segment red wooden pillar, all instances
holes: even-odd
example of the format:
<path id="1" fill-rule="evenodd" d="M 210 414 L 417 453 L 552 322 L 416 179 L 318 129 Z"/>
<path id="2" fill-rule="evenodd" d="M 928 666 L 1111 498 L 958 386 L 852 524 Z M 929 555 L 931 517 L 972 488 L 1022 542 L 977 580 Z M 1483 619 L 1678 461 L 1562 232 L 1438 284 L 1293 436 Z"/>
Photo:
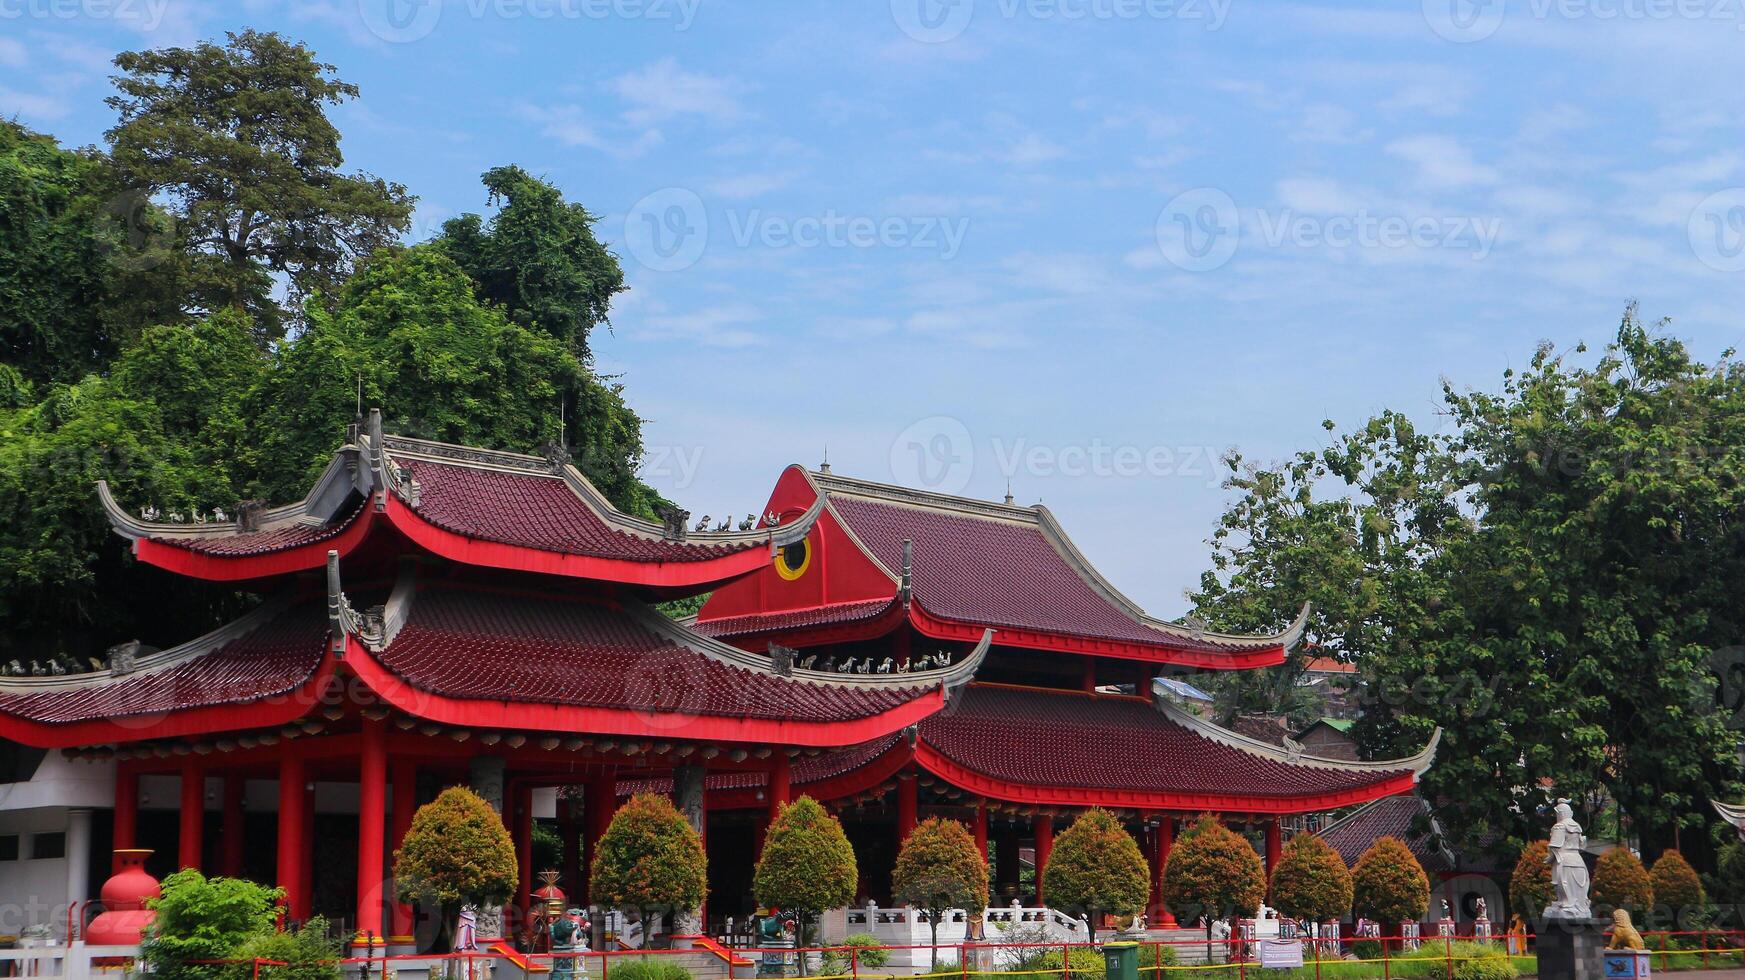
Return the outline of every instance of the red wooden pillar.
<path id="1" fill-rule="evenodd" d="M 915 776 L 911 773 L 899 775 L 897 783 L 897 837 L 899 844 L 906 841 L 915 828 L 918 815 L 918 788 Z"/>
<path id="2" fill-rule="evenodd" d="M 240 877 L 243 869 L 244 843 L 244 800 L 245 780 L 241 772 L 233 772 L 223 776 L 222 827 L 220 873 L 229 877 Z"/>
<path id="3" fill-rule="evenodd" d="M 562 887 L 573 902 L 580 902 L 582 897 L 581 878 L 581 856 L 582 840 L 579 801 L 570 786 L 568 796 L 560 795 L 558 801 L 558 810 L 562 843 L 561 867 L 562 875 Z"/>
<path id="4" fill-rule="evenodd" d="M 411 826 L 416 804 L 416 764 L 408 759 L 396 759 L 390 762 L 390 777 L 392 789 L 391 810 L 391 844 L 398 850 Z M 395 901 L 390 907 L 389 944 L 407 945 L 413 942 L 414 922 L 412 904 Z"/>
<path id="5" fill-rule="evenodd" d="M 314 780 L 310 779 L 305 785 L 304 798 L 304 811 L 301 876 L 301 886 L 307 908 L 313 912 L 315 849 L 317 824 L 317 793 Z"/>
<path id="6" fill-rule="evenodd" d="M 598 853 L 599 843 L 609 826 L 617 807 L 616 784 L 616 771 L 608 769 L 589 780 L 585 788 L 584 813 L 586 827 L 583 875 L 588 887 L 583 890 L 591 902 L 591 866 Z"/>
<path id="7" fill-rule="evenodd" d="M 365 718 L 362 722 L 359 760 L 356 936 L 354 946 L 369 947 L 383 942 L 383 906 L 386 893 L 384 863 L 384 828 L 386 816 L 387 756 L 382 721 Z"/>
<path id="8" fill-rule="evenodd" d="M 1281 828 L 1279 818 L 1274 816 L 1265 824 L 1265 865 L 1270 890 L 1270 877 L 1279 860 L 1282 848 Z"/>
<path id="9" fill-rule="evenodd" d="M 1083 656 L 1082 663 L 1081 688 L 1086 693 L 1095 693 L 1097 685 L 1097 678 L 1096 659 L 1091 656 Z"/>
<path id="10" fill-rule="evenodd" d="M 978 853 L 985 862 L 988 857 L 988 843 L 989 839 L 987 806 L 985 801 L 980 801 L 976 808 L 973 829 Z"/>
<path id="11" fill-rule="evenodd" d="M 514 833 L 518 870 L 518 881 L 515 899 L 516 916 L 510 935 L 518 935 L 528 922 L 531 904 L 532 858 L 532 828 L 533 824 L 532 789 L 530 784 L 520 782 L 515 784 L 512 794 L 513 804 Z"/>
<path id="12" fill-rule="evenodd" d="M 277 884 L 285 890 L 285 901 L 289 916 L 294 921 L 308 918 L 309 899 L 304 887 L 303 867 L 307 864 L 304 826 L 307 819 L 305 788 L 306 774 L 303 758 L 290 746 L 286 746 L 280 758 L 278 781 L 278 830 L 276 876 Z"/>
<path id="13" fill-rule="evenodd" d="M 1034 843 L 1034 859 L 1037 903 L 1038 907 L 1044 905 L 1044 878 L 1053 843 L 1053 815 L 1039 814 L 1033 819 Z"/>
<path id="14" fill-rule="evenodd" d="M 791 765 L 789 757 L 783 751 L 776 751 L 772 757 L 768 789 L 768 820 L 773 823 L 779 815 L 781 807 L 791 801 Z"/>
<path id="15" fill-rule="evenodd" d="M 116 785 L 113 818 L 113 847 L 118 850 L 132 849 L 137 846 L 138 803 L 139 795 L 139 773 L 130 763 L 120 763 L 116 770 Z"/>
<path id="16" fill-rule="evenodd" d="M 1173 846 L 1174 828 L 1173 818 L 1163 815 L 1157 828 L 1153 860 L 1153 883 L 1152 888 L 1159 911 L 1156 917 L 1157 925 L 1161 928 L 1176 928 L 1177 924 L 1164 899 L 1164 883 L 1167 864 L 1170 852 Z"/>
<path id="17" fill-rule="evenodd" d="M 182 762 L 180 776 L 180 827 L 178 857 L 178 868 L 201 868 L 204 822 L 205 797 L 204 790 L 204 770 L 199 761 L 191 756 Z"/>

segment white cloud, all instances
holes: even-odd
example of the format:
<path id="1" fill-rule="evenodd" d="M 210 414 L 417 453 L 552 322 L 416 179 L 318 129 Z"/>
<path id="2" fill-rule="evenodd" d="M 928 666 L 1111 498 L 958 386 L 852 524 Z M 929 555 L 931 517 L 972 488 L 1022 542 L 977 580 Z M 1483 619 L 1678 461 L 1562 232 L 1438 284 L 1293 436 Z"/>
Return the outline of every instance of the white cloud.
<path id="1" fill-rule="evenodd" d="M 56 97 L 18 91 L 4 86 L 0 86 L 0 106 L 5 106 L 9 114 L 17 113 L 28 119 L 57 119 L 67 116 L 70 112 L 70 106 L 63 100 Z"/>
<path id="2" fill-rule="evenodd" d="M 1311 214 L 1352 214 L 1368 205 L 1373 208 L 1375 202 L 1367 202 L 1351 190 L 1333 179 L 1317 177 L 1292 177 L 1278 181 L 1275 189 L 1281 204 L 1286 208 Z"/>
<path id="3" fill-rule="evenodd" d="M 542 135 L 568 146 L 596 149 L 620 158 L 635 158 L 662 144 L 664 139 L 660 131 L 651 129 L 633 135 L 613 126 L 611 132 L 601 131 L 578 107 L 569 105 L 551 106 L 522 105 L 515 110 L 517 115 L 539 124 Z"/>
<path id="4" fill-rule="evenodd" d="M 792 172 L 754 172 L 718 178 L 707 183 L 707 190 L 714 196 L 737 200 L 759 197 L 788 186 L 798 176 Z"/>
<path id="5" fill-rule="evenodd" d="M 0 66 L 19 68 L 24 67 L 28 62 L 28 57 L 24 45 L 14 38 L 0 37 Z"/>
<path id="6" fill-rule="evenodd" d="M 633 125 L 650 126 L 678 116 L 695 115 L 720 124 L 741 119 L 746 114 L 737 97 L 740 86 L 728 78 L 685 71 L 670 57 L 653 63 L 639 70 L 620 75 L 610 83 L 611 89 L 630 106 L 624 113 L 625 119 Z"/>
<path id="7" fill-rule="evenodd" d="M 743 303 L 682 313 L 650 316 L 633 331 L 633 335 L 641 339 L 660 340 L 689 340 L 711 348 L 741 348 L 763 345 L 767 340 L 759 331 L 747 329 L 747 325 L 761 323 L 765 319 L 760 312 Z"/>
<path id="8" fill-rule="evenodd" d="M 1454 188 L 1495 183 L 1499 177 L 1494 169 L 1476 162 L 1469 151 L 1454 138 L 1438 135 L 1423 135 L 1394 141 L 1383 148 L 1387 153 L 1417 166 L 1417 177 L 1424 184 L 1438 188 Z"/>

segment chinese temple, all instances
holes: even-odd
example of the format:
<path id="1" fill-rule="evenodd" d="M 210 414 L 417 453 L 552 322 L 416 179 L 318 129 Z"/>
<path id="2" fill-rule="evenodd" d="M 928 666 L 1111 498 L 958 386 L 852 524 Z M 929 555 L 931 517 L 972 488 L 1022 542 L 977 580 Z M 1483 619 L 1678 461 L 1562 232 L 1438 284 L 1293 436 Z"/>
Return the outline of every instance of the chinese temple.
<path id="1" fill-rule="evenodd" d="M 944 814 L 969 823 L 995 861 L 995 904 L 1046 902 L 1041 883 L 1056 830 L 1089 805 L 1113 809 L 1144 844 L 1159 880 L 1178 822 L 1211 811 L 1251 833 L 1270 866 L 1280 851 L 1280 816 L 1327 811 L 1411 791 L 1435 751 L 1383 763 L 1325 759 L 1223 730 L 1152 694 L 1158 676 L 1278 665 L 1302 634 L 1303 617 L 1272 636 L 1230 636 L 1149 617 L 1094 570 L 1046 509 L 943 496 L 790 467 L 757 516 L 711 526 L 674 510 L 659 524 L 619 513 L 557 449 L 539 456 L 386 435 L 375 412 L 352 430 L 303 501 L 283 506 L 244 505 L 201 521 L 125 509 L 100 485 L 99 502 L 141 563 L 257 597 L 249 612 L 222 628 L 163 650 L 123 643 L 94 673 L 0 678 L 0 842 L 12 799 L 34 801 L 22 837 L 60 832 L 67 906 L 90 894 L 111 850 L 154 849 L 155 869 L 244 875 L 283 886 L 292 918 L 324 913 L 370 944 L 412 948 L 415 909 L 393 899 L 389 860 L 415 809 L 446 785 L 469 784 L 502 813 L 519 851 L 522 883 L 507 916 L 481 912 L 480 936 L 502 936 L 527 912 L 534 883 L 535 817 L 557 830 L 562 887 L 585 897 L 591 854 L 620 800 L 637 791 L 668 792 L 705 838 L 710 878 L 707 925 L 752 912 L 751 869 L 769 819 L 786 800 L 809 794 L 840 815 L 859 856 L 864 899 L 886 903 L 897 845 L 920 818 Z M 655 604 L 708 593 L 696 616 L 676 622 Z M 56 786 L 77 788 L 56 810 Z"/>

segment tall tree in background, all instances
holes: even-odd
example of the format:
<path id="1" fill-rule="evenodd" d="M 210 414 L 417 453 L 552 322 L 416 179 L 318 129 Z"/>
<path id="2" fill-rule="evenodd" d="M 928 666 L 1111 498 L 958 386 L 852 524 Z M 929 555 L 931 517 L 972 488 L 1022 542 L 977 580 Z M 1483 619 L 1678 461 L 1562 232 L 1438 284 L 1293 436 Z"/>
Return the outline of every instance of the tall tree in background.
<path id="1" fill-rule="evenodd" d="M 566 202 L 558 189 L 515 165 L 494 168 L 481 175 L 492 206 L 501 208 L 487 221 L 476 214 L 465 214 L 444 223 L 442 233 L 432 243 L 451 258 L 476 282 L 480 300 L 501 310 L 508 321 L 555 338 L 586 362 L 590 330 L 607 320 L 613 295 L 625 289 L 622 270 L 616 258 L 596 239 L 592 228 L 598 219 L 579 204 Z"/>
<path id="2" fill-rule="evenodd" d="M 947 910 L 954 908 L 973 910 L 985 908 L 988 897 L 988 871 L 985 856 L 976 846 L 975 839 L 960 822 L 932 816 L 918 824 L 901 844 L 892 873 L 892 896 L 896 901 L 927 912 L 932 944 L 932 968 L 938 970 L 938 926 Z"/>
<path id="3" fill-rule="evenodd" d="M 1387 413 L 1278 469 L 1236 470 L 1237 498 L 1214 537 L 1215 563 L 1195 598 L 1201 617 L 1226 628 L 1275 627 L 1304 597 L 1319 601 L 1309 635 L 1319 646 L 1359 665 L 1367 684 L 1358 740 L 1375 757 L 1416 751 L 1440 725 L 1445 741 L 1424 783 L 1450 833 L 1469 846 L 1492 831 L 1518 846 L 1542 823 L 1533 805 L 1556 797 L 1615 800 L 1650 855 L 1707 819 L 1707 800 L 1738 789 L 1727 720 L 1715 702 L 1716 651 L 1737 650 L 1739 595 L 1745 587 L 1745 534 L 1737 520 L 1745 501 L 1745 372 L 1726 358 L 1712 367 L 1694 361 L 1681 343 L 1643 327 L 1631 308 L 1607 349 L 1580 365 L 1545 346 L 1495 394 L 1444 389 L 1449 424 L 1443 434 L 1423 435 L 1398 413 Z"/>
<path id="4" fill-rule="evenodd" d="M 293 307 L 318 290 L 331 291 L 358 258 L 394 241 L 408 228 L 413 201 L 403 186 L 364 174 L 343 175 L 338 131 L 326 117 L 326 107 L 357 96 L 358 88 L 333 77 L 334 66 L 319 62 L 311 50 L 276 34 L 251 31 L 227 34 L 227 43 L 123 53 L 115 58 L 117 94 L 106 100 L 120 118 L 107 134 L 116 175 L 125 184 L 165 203 L 191 256 L 196 303 L 207 311 L 228 307 L 250 312 L 263 342 L 282 335 L 285 317 L 271 297 L 275 275 L 284 275 Z"/>
<path id="5" fill-rule="evenodd" d="M 93 151 L 65 151 L 53 138 L 0 119 L 0 353 L 8 363 L 30 381 L 74 381 L 105 364 L 143 325 L 174 319 L 180 312 L 179 254 L 165 244 L 171 234 L 169 218 L 149 203 L 115 189 L 107 158 Z"/>

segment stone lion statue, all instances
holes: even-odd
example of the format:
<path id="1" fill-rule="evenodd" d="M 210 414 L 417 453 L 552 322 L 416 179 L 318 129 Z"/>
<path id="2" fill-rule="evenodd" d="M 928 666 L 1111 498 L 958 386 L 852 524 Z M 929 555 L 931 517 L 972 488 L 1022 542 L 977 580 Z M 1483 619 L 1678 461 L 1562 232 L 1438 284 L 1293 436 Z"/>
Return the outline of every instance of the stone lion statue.
<path id="1" fill-rule="evenodd" d="M 1633 925 L 1628 910 L 1620 908 L 1614 910 L 1612 936 L 1607 949 L 1641 950 L 1645 948 L 1641 935 Z"/>

